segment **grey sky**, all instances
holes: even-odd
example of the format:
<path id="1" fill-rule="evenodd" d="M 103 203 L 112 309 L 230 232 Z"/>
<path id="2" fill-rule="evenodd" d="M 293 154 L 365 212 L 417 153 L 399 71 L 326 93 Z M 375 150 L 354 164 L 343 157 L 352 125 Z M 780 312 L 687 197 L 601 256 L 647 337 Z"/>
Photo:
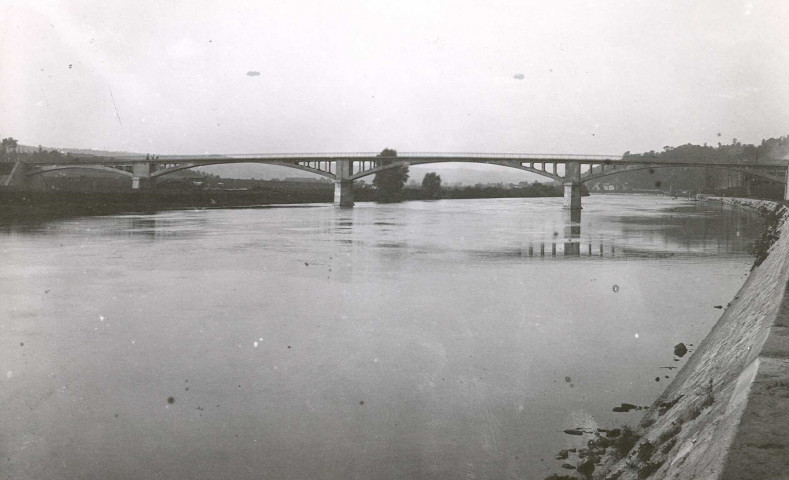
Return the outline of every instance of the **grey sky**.
<path id="1" fill-rule="evenodd" d="M 327 151 L 378 151 L 388 146 L 403 151 L 447 151 L 601 153 L 650 150 L 683 143 L 752 142 L 789 132 L 789 2 L 699 1 L 547 2 L 314 1 L 0 0 L 0 135 L 17 137 L 22 143 L 160 153 Z"/>

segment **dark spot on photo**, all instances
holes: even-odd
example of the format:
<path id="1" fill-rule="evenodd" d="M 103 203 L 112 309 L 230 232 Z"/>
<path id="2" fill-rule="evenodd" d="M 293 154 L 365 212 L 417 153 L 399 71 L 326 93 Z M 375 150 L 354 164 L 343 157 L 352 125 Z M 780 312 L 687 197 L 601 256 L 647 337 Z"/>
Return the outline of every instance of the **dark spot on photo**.
<path id="1" fill-rule="evenodd" d="M 259 76 L 261 75 L 260 72 L 256 71 L 249 71 L 245 74 L 248 76 L 253 77 Z"/>
<path id="2" fill-rule="evenodd" d="M 173 396 L 167 398 L 167 403 L 169 404 L 173 404 L 175 400 Z"/>

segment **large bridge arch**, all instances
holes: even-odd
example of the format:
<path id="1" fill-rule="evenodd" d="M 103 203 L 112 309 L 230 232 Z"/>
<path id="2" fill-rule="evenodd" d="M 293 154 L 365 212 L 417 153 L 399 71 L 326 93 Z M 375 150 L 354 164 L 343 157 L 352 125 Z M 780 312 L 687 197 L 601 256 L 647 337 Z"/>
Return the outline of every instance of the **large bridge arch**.
<path id="1" fill-rule="evenodd" d="M 747 174 L 782 184 L 785 180 L 785 172 L 779 176 L 773 175 L 760 169 L 751 169 L 744 166 L 706 165 L 662 165 L 646 164 L 644 165 L 631 165 L 618 168 L 613 168 L 599 172 L 590 174 L 588 173 L 581 175 L 580 182 L 587 182 L 618 174 L 644 170 L 648 170 L 668 168 L 678 168 L 682 167 L 693 168 L 712 168 L 722 170 L 733 171 Z"/>
<path id="2" fill-rule="evenodd" d="M 153 179 L 180 171 L 200 167 L 218 165 L 241 164 L 247 164 L 270 165 L 291 168 L 311 173 L 334 180 L 336 176 L 329 172 L 307 166 L 294 163 L 283 162 L 242 160 L 231 162 L 226 161 L 206 162 L 180 164 L 155 171 L 149 176 Z"/>
<path id="3" fill-rule="evenodd" d="M 453 163 L 462 163 L 466 164 L 471 163 L 485 165 L 490 165 L 511 168 L 531 173 L 550 178 L 557 181 L 562 181 L 564 177 L 556 172 L 550 172 L 546 170 L 532 167 L 528 167 L 517 161 L 496 161 L 474 160 L 465 160 L 451 159 L 438 161 L 438 160 L 415 161 L 411 160 L 398 160 L 394 157 L 385 164 L 380 165 L 355 173 L 350 176 L 350 180 L 354 181 L 386 170 L 398 167 L 405 166 L 435 165 Z"/>
<path id="4" fill-rule="evenodd" d="M 28 178 L 45 174 L 50 172 L 62 170 L 97 170 L 125 176 L 133 177 L 132 173 L 123 169 L 106 166 L 96 165 L 61 165 L 57 166 L 40 167 L 36 169 L 32 169 L 24 174 Z"/>

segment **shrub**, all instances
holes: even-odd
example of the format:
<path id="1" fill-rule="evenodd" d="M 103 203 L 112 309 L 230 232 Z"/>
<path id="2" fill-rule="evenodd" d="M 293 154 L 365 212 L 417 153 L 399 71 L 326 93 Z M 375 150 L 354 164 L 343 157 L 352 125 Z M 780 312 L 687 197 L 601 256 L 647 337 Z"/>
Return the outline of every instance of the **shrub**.
<path id="1" fill-rule="evenodd" d="M 624 424 L 621 428 L 621 434 L 612 441 L 612 446 L 614 451 L 612 454 L 617 459 L 622 458 L 627 455 L 629 451 L 633 448 L 638 441 L 640 437 L 632 428 Z"/>
<path id="2" fill-rule="evenodd" d="M 646 462 L 638 468 L 638 479 L 645 479 L 658 470 L 662 466 L 663 462 Z"/>
<path id="3" fill-rule="evenodd" d="M 674 426 L 663 432 L 659 435 L 658 439 L 658 443 L 663 444 L 668 440 L 676 436 L 682 429 L 680 425 L 674 425 Z"/>
<path id="4" fill-rule="evenodd" d="M 656 449 L 655 445 L 648 441 L 644 441 L 639 447 L 637 453 L 637 459 L 642 462 L 646 462 L 649 460 Z"/>

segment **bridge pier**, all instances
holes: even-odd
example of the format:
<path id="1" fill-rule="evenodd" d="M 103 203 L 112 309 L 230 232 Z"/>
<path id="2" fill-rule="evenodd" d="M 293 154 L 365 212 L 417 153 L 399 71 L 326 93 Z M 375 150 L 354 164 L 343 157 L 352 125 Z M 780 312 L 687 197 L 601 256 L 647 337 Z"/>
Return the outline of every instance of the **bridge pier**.
<path id="1" fill-rule="evenodd" d="M 564 199 L 563 208 L 571 210 L 582 210 L 581 197 L 581 184 L 576 182 L 568 182 L 564 184 Z"/>
<path id="2" fill-rule="evenodd" d="M 151 187 L 153 183 L 153 180 L 151 174 L 154 168 L 153 164 L 146 162 L 136 162 L 132 164 L 132 189 L 136 190 L 141 189 L 145 189 Z"/>
<path id="3" fill-rule="evenodd" d="M 564 201 L 563 208 L 571 210 L 581 210 L 581 195 L 580 168 L 581 166 L 579 162 L 567 162 L 565 165 L 565 180 L 563 184 L 564 188 Z"/>
<path id="4" fill-rule="evenodd" d="M 335 179 L 334 183 L 335 187 L 334 196 L 334 205 L 340 207 L 351 207 L 354 205 L 353 190 L 353 183 L 351 179 L 352 171 L 352 162 L 349 160 L 337 160 L 336 164 Z"/>

